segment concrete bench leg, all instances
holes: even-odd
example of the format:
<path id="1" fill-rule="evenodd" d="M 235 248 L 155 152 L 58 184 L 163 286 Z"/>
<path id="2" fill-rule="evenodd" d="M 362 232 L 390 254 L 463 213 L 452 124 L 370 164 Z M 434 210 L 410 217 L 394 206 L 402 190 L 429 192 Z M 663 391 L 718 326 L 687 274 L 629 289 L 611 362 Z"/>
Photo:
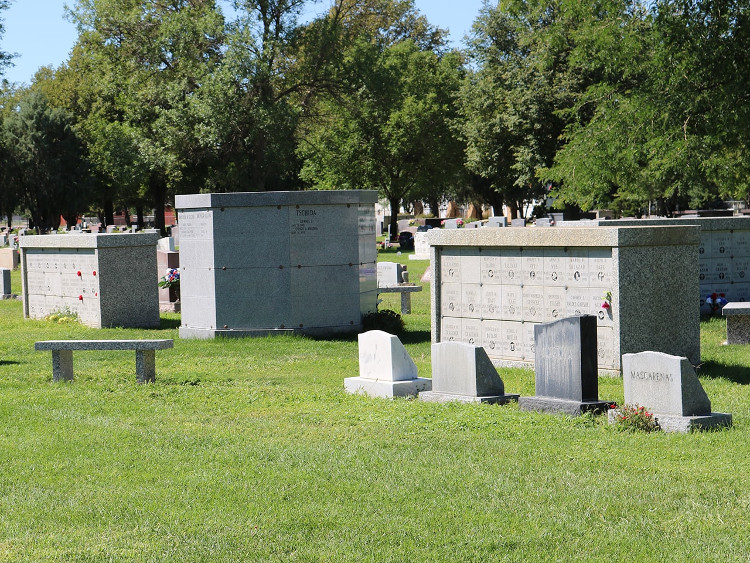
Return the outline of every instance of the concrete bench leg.
<path id="1" fill-rule="evenodd" d="M 403 292 L 405 293 L 401 293 L 401 314 L 411 314 L 411 293 L 407 292 Z"/>
<path id="2" fill-rule="evenodd" d="M 155 381 L 155 350 L 136 350 L 136 371 L 138 383 L 153 382 Z"/>
<path id="3" fill-rule="evenodd" d="M 71 350 L 52 350 L 52 357 L 53 381 L 73 381 L 73 354 Z"/>

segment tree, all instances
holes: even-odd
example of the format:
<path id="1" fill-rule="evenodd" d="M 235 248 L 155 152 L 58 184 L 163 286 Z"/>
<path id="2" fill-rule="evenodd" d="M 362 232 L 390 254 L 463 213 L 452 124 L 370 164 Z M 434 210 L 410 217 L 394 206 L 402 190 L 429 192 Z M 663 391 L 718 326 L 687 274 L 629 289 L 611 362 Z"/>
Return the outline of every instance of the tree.
<path id="1" fill-rule="evenodd" d="M 415 42 L 407 40 L 385 47 L 361 38 L 347 54 L 348 90 L 343 99 L 330 99 L 320 104 L 321 119 L 306 134 L 299 151 L 304 160 L 301 177 L 319 189 L 376 189 L 389 201 L 391 208 L 391 232 L 396 235 L 398 210 L 402 201 L 420 199 L 430 191 L 454 184 L 461 175 L 463 146 L 451 127 L 455 114 L 455 99 L 461 79 L 461 59 L 455 51 L 442 56 L 432 51 L 421 50 Z"/>
<path id="2" fill-rule="evenodd" d="M 4 68 L 13 63 L 11 63 L 12 56 L 8 53 L 0 50 L 0 77 L 2 77 Z M 0 13 L 5 10 L 9 7 L 9 0 L 0 0 Z M 0 17 L 0 40 L 3 36 L 5 31 L 4 20 Z"/>
<path id="3" fill-rule="evenodd" d="M 475 71 L 468 75 L 461 97 L 462 129 L 467 145 L 467 168 L 477 176 L 473 184 L 486 193 L 488 187 L 498 195 L 491 200 L 496 209 L 501 201 L 510 208 L 512 217 L 517 217 L 518 209 L 525 203 L 545 196 L 548 182 L 546 178 L 538 176 L 538 171 L 552 164 L 555 155 L 561 146 L 560 137 L 566 123 L 562 110 L 571 107 L 588 79 L 584 74 L 578 73 L 569 60 L 572 44 L 571 31 L 592 14 L 582 14 L 578 2 L 564 0 L 545 2 L 534 0 L 513 0 L 492 6 L 486 3 L 473 27 L 469 50 Z"/>
<path id="4" fill-rule="evenodd" d="M 115 179 L 124 175 L 128 169 L 145 170 L 144 191 L 155 207 L 155 226 L 164 233 L 164 207 L 168 195 L 182 191 L 194 191 L 203 179 L 205 153 L 198 138 L 199 116 L 194 110 L 193 98 L 220 60 L 224 21 L 213 0 L 125 0 L 79 0 L 70 14 L 79 27 L 78 47 L 95 79 L 95 98 L 88 110 L 86 130 L 91 144 L 103 143 L 101 147 L 92 147 L 92 153 L 99 156 L 97 167 L 103 178 Z M 137 147 L 138 164 L 122 158 L 115 148 L 124 146 L 130 155 L 135 153 L 128 147 Z M 106 124 L 120 124 L 112 128 Z"/>
<path id="5" fill-rule="evenodd" d="M 35 227 L 41 232 L 59 227 L 61 215 L 74 223 L 79 213 L 86 209 L 88 202 L 90 184 L 84 146 L 73 130 L 73 116 L 64 110 L 50 107 L 45 97 L 37 92 L 31 92 L 22 97 L 19 107 L 4 120 L 2 128 L 2 141 L 8 156 L 3 172 L 5 189 L 28 209 Z"/>

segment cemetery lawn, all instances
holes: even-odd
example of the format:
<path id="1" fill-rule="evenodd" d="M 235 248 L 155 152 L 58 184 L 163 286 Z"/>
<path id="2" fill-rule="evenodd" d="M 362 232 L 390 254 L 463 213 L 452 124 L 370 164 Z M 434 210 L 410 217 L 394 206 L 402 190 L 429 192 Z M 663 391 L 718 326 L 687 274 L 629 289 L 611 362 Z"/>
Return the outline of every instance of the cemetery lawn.
<path id="1" fill-rule="evenodd" d="M 161 330 L 91 329 L 79 325 L 23 320 L 21 301 L 1 301 L 3 337 L 0 341 L 0 561 L 747 561 L 750 548 L 750 347 L 721 346 L 725 326 L 721 318 L 703 321 L 701 381 L 716 410 L 734 414 L 733 429 L 684 435 L 616 433 L 601 417 L 571 418 L 519 411 L 516 404 L 501 406 L 423 403 L 412 400 L 391 401 L 344 394 L 343 378 L 358 374 L 357 338 L 321 340 L 293 337 L 201 341 L 177 339 L 178 315 L 163 315 Z M 137 385 L 132 352 L 74 352 L 75 382 L 52 384 L 50 352 L 34 352 L 34 341 L 64 338 L 175 338 L 175 349 L 156 352 L 156 383 Z M 430 374 L 429 284 L 415 295 L 402 339 L 424 377 Z M 500 369 L 508 392 L 533 395 L 533 373 L 528 369 Z M 600 399 L 622 402 L 622 380 L 600 378 Z M 395 252 L 382 252 L 380 258 L 408 263 L 412 281 L 418 281 L 428 262 L 410 261 Z M 398 310 L 398 295 L 384 295 L 383 306 Z M 14 291 L 19 292 L 18 272 L 13 273 Z"/>

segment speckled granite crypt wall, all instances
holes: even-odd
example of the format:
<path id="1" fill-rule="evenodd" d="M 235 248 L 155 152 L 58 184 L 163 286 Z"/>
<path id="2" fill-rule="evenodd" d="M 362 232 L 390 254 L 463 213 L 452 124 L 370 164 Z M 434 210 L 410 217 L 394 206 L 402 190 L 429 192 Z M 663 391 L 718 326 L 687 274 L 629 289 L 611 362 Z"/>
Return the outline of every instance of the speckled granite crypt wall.
<path id="1" fill-rule="evenodd" d="M 433 274 L 431 289 L 432 341 L 437 342 L 455 340 L 483 346 L 495 365 L 528 365 L 534 362 L 534 324 L 586 313 L 597 316 L 597 348 L 600 371 L 619 372 L 621 354 L 649 350 L 684 356 L 697 364 L 700 360 L 697 262 L 699 237 L 698 227 L 558 228 L 519 228 L 456 230 L 434 230 L 429 233 Z M 607 291 L 613 295 L 610 310 L 602 308 Z"/>
<path id="2" fill-rule="evenodd" d="M 212 338 L 218 335 L 239 336 L 286 331 L 321 334 L 361 331 L 361 316 L 376 309 L 377 291 L 374 205 L 377 199 L 377 192 L 364 190 L 337 191 L 275 192 L 183 195 L 176 197 L 180 235 L 181 293 L 182 323 L 179 336 L 190 338 Z"/>
<path id="3" fill-rule="evenodd" d="M 158 296 L 156 253 L 157 234 L 64 234 L 20 237 L 24 317 L 38 319 L 58 311 L 67 310 L 77 313 L 81 323 L 96 328 L 116 326 L 129 327 L 158 327 L 160 323 Z"/>

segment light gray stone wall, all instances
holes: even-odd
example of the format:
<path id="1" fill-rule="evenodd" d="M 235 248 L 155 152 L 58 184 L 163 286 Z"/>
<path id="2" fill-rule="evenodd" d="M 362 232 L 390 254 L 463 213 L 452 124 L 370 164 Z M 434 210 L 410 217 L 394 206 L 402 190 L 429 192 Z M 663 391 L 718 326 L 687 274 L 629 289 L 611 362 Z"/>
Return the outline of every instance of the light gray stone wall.
<path id="1" fill-rule="evenodd" d="M 456 231 L 434 230 L 429 233 L 433 278 L 431 286 L 432 340 L 438 342 L 454 340 L 483 346 L 495 365 L 534 365 L 534 325 L 574 315 L 588 314 L 597 316 L 597 350 L 599 371 L 620 372 L 620 354 L 650 350 L 685 356 L 695 363 L 700 362 L 699 323 L 699 289 L 697 272 L 699 232 L 696 226 L 644 227 L 595 227 L 590 228 L 562 229 L 481 229 L 474 231 Z M 602 307 L 607 291 L 612 295 L 611 308 Z"/>
<path id="2" fill-rule="evenodd" d="M 701 312 L 708 313 L 711 309 L 705 302 L 706 296 L 715 293 L 719 294 L 723 293 L 729 302 L 750 302 L 750 217 L 717 217 L 711 218 L 689 217 L 673 219 L 637 219 L 601 220 L 585 222 L 592 226 L 673 226 L 698 225 L 700 229 L 698 272 L 700 284 L 700 295 L 699 304 Z M 563 226 L 577 226 L 578 222 L 566 222 Z"/>
<path id="3" fill-rule="evenodd" d="M 377 289 L 374 205 L 378 197 L 375 191 L 352 190 L 348 191 L 326 191 L 177 195 L 176 206 L 179 212 L 182 322 L 179 334 L 184 337 L 209 338 L 218 335 L 239 336 L 291 330 L 307 333 L 355 332 L 361 330 L 361 316 L 376 309 Z"/>
<path id="4" fill-rule="evenodd" d="M 133 234 L 66 234 L 55 235 L 23 236 L 20 241 L 24 313 L 26 318 L 42 318 L 56 311 L 67 309 L 76 313 L 83 324 L 97 328 L 114 326 L 133 327 L 159 327 L 158 285 L 154 281 L 157 273 L 156 256 L 156 243 L 159 235 Z"/>

